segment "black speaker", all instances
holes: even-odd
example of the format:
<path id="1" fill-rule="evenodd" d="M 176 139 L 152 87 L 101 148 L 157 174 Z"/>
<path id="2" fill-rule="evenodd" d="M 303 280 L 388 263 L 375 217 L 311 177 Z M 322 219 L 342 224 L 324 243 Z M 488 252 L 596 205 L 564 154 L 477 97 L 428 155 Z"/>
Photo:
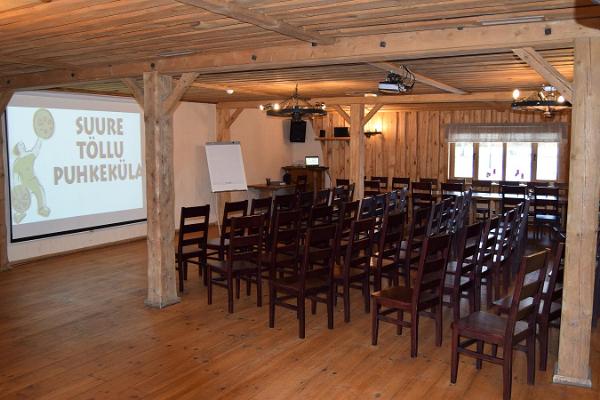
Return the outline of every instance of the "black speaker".
<path id="1" fill-rule="evenodd" d="M 334 127 L 334 137 L 350 137 L 350 135 L 348 127 Z"/>
<path id="2" fill-rule="evenodd" d="M 295 121 L 297 120 L 290 120 L 290 142 L 305 142 L 306 130 L 306 121 L 301 120 Z"/>

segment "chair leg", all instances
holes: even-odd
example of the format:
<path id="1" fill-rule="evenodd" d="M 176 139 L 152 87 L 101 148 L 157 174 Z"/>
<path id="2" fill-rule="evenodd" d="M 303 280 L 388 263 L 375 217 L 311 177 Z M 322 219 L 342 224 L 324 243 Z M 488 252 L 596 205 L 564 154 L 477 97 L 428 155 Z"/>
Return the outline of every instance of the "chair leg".
<path id="1" fill-rule="evenodd" d="M 233 289 L 234 291 L 233 282 L 233 277 L 229 274 L 228 273 L 227 282 L 228 302 L 228 313 L 233 313 L 234 309 L 233 302 Z"/>
<path id="2" fill-rule="evenodd" d="M 542 371 L 546 371 L 547 367 L 548 347 L 549 332 L 549 328 L 548 323 L 545 321 L 538 324 L 539 328 L 538 338 L 540 343 L 540 362 L 539 369 Z"/>
<path id="3" fill-rule="evenodd" d="M 397 317 L 400 323 L 404 321 L 403 315 L 404 317 L 404 311 L 399 309 L 397 312 Z M 396 327 L 396 331 L 397 335 L 402 335 L 403 326 L 400 324 L 399 323 Z"/>
<path id="4" fill-rule="evenodd" d="M 453 328 L 452 339 L 451 362 L 451 383 L 455 384 L 457 380 L 458 364 L 459 360 L 458 345 L 459 339 L 458 330 L 455 328 Z"/>
<path id="5" fill-rule="evenodd" d="M 372 311 L 371 309 L 372 319 L 372 345 L 377 345 L 378 336 L 379 320 L 378 318 L 381 306 L 377 302 L 377 301 L 374 297 L 372 300 L 373 304 Z"/>
<path id="6" fill-rule="evenodd" d="M 480 340 L 478 340 L 476 346 L 477 344 L 477 353 L 479 354 L 483 354 L 484 346 L 484 342 Z M 482 368 L 482 359 L 478 358 L 476 360 L 476 369 L 478 369 L 478 370 Z"/>
<path id="7" fill-rule="evenodd" d="M 183 266 L 181 261 L 179 261 L 178 264 L 178 270 L 179 286 L 179 290 L 182 294 L 184 290 L 184 275 Z"/>
<path id="8" fill-rule="evenodd" d="M 236 299 L 238 299 L 240 298 L 240 279 L 241 278 L 237 277 L 235 282 L 236 286 L 235 288 L 236 294 L 235 293 Z"/>
<path id="9" fill-rule="evenodd" d="M 303 295 L 299 295 L 298 298 L 299 321 L 299 338 L 304 339 L 305 337 L 305 299 Z"/>
<path id="10" fill-rule="evenodd" d="M 345 283 L 343 289 L 344 314 L 344 320 L 346 323 L 350 322 L 350 291 L 349 284 Z"/>
<path id="11" fill-rule="evenodd" d="M 269 326 L 270 328 L 274 328 L 275 324 L 275 310 L 276 292 L 275 288 L 273 285 L 269 285 Z"/>
<path id="12" fill-rule="evenodd" d="M 436 336 L 436 346 L 440 347 L 442 345 L 443 329 L 442 308 L 442 304 L 440 300 L 440 304 L 435 308 L 435 314 Z M 460 299 L 460 296 L 457 298 Z"/>
<path id="13" fill-rule="evenodd" d="M 334 300 L 333 285 L 328 292 L 327 297 L 327 309 L 328 325 L 328 329 L 333 329 L 334 327 Z"/>
<path id="14" fill-rule="evenodd" d="M 370 291 L 369 274 L 365 272 L 365 277 L 363 280 L 363 289 L 364 305 L 365 313 L 369 313 L 370 311 Z"/>
<path id="15" fill-rule="evenodd" d="M 207 276 L 207 288 L 208 300 L 208 304 L 211 305 L 212 303 L 212 270 L 209 264 L 207 267 L 206 278 Z"/>
<path id="16" fill-rule="evenodd" d="M 252 282 L 251 277 L 248 277 L 246 280 L 246 295 L 249 296 L 251 295 L 251 284 Z M 260 280 L 260 269 L 258 273 L 258 278 L 256 279 Z"/>
<path id="17" fill-rule="evenodd" d="M 311 314 L 314 315 L 316 314 L 317 308 L 317 302 L 313 299 L 311 299 Z"/>
<path id="18" fill-rule="evenodd" d="M 257 305 L 258 307 L 262 307 L 262 284 L 261 273 L 260 268 L 258 268 L 256 274 L 257 284 L 256 282 L 257 288 Z M 248 289 L 250 286 L 251 276 L 249 276 L 248 279 L 247 283 L 248 285 Z"/>
<path id="19" fill-rule="evenodd" d="M 188 262 L 186 261 L 183 262 L 184 274 L 184 280 L 187 280 L 188 270 Z"/>
<path id="20" fill-rule="evenodd" d="M 419 316 L 418 311 L 414 310 L 413 311 L 411 317 L 412 318 L 411 325 L 411 357 L 413 358 L 417 357 L 418 349 L 418 334 Z"/>
<path id="21" fill-rule="evenodd" d="M 527 354 L 527 383 L 532 386 L 535 382 L 535 332 L 533 332 L 526 338 Z"/>
<path id="22" fill-rule="evenodd" d="M 510 400 L 511 396 L 512 382 L 512 348 L 505 348 L 504 360 L 503 365 L 503 400 Z"/>

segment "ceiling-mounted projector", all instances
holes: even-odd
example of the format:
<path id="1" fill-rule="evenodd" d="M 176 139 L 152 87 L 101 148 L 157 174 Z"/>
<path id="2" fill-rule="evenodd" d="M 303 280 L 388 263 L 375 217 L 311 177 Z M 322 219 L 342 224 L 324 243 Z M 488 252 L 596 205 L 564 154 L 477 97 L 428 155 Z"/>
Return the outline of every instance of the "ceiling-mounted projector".
<path id="1" fill-rule="evenodd" d="M 385 94 L 397 94 L 406 93 L 410 91 L 413 87 L 415 82 L 414 75 L 405 66 L 401 66 L 397 71 L 390 71 L 387 76 L 386 80 L 379 83 L 378 88 L 380 93 Z"/>

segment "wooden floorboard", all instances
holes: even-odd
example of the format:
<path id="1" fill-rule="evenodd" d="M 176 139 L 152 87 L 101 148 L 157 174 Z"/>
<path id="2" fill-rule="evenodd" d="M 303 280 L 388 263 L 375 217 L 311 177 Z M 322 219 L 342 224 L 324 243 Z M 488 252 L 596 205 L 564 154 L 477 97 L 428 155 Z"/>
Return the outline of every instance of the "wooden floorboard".
<path id="1" fill-rule="evenodd" d="M 236 301 L 234 314 L 227 315 L 225 291 L 215 287 L 214 305 L 207 305 L 205 288 L 201 285 L 196 269 L 192 268 L 181 303 L 161 310 L 144 307 L 146 272 L 146 242 L 140 241 L 35 261 L 0 274 L 0 399 L 322 399 L 500 399 L 502 382 L 500 367 L 488 364 L 476 372 L 473 360 L 461 358 L 457 385 L 450 385 L 450 313 L 445 309 L 444 344 L 439 348 L 434 345 L 433 321 L 422 319 L 418 358 L 410 359 L 410 340 L 407 329 L 401 337 L 387 324 L 382 324 L 378 346 L 370 346 L 370 317 L 363 312 L 358 290 L 352 296 L 352 322 L 344 324 L 341 303 L 335 310 L 335 330 L 327 330 L 324 305 L 320 305 L 317 314 L 307 316 L 307 339 L 297 339 L 297 321 L 292 311 L 277 308 L 276 328 L 268 329 L 267 289 L 264 291 L 263 308 L 256 308 L 255 292 Z M 593 390 L 553 385 L 551 369 L 556 360 L 558 331 L 551 330 L 550 371 L 537 373 L 535 386 L 525 385 L 525 355 L 515 352 L 513 399 L 600 399 L 600 331 L 594 330 L 592 338 Z"/>

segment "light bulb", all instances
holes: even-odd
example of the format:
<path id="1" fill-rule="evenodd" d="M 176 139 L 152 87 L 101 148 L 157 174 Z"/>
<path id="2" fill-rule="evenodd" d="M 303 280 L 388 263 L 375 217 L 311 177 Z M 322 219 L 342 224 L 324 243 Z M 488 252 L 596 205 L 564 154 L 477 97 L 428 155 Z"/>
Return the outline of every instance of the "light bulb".
<path id="1" fill-rule="evenodd" d="M 229 95 L 232 95 L 234 92 L 234 90 L 232 89 L 226 89 L 226 93 Z"/>
<path id="2" fill-rule="evenodd" d="M 516 100 L 520 97 L 520 93 L 519 89 L 514 89 L 513 93 L 512 94 L 513 99 Z"/>
<path id="3" fill-rule="evenodd" d="M 563 103 L 565 102 L 565 98 L 561 95 L 559 95 L 557 99 L 558 103 Z"/>
<path id="4" fill-rule="evenodd" d="M 259 105 L 259 110 L 264 111 L 265 108 L 264 105 L 260 104 L 262 105 Z"/>
<path id="5" fill-rule="evenodd" d="M 280 106 L 279 103 L 274 103 L 272 106 L 272 108 L 276 111 L 280 110 Z"/>

